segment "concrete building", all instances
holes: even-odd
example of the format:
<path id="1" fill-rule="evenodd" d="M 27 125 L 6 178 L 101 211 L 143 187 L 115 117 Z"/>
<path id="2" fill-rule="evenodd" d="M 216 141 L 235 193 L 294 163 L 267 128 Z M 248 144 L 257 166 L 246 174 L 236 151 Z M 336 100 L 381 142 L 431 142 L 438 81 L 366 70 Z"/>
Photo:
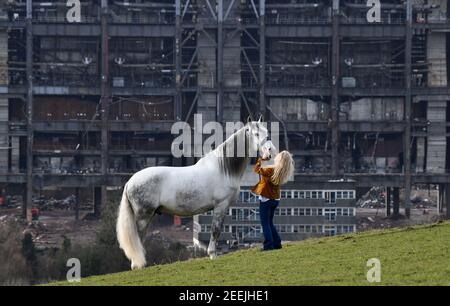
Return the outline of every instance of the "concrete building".
<path id="1" fill-rule="evenodd" d="M 367 16 L 369 8 L 365 0 L 237 0 L 81 1 L 80 20 L 74 20 L 66 1 L 12 0 L 2 2 L 0 9 L 0 184 L 7 193 L 22 193 L 24 197 L 23 213 L 25 217 L 33 204 L 33 194 L 49 188 L 64 188 L 77 195 L 92 193 L 95 214 L 99 215 L 106 200 L 108 186 L 122 186 L 132 173 L 146 166 L 161 165 L 181 166 L 196 162 L 192 158 L 174 159 L 170 153 L 172 123 L 179 120 L 191 122 L 195 113 L 203 113 L 205 122 L 211 119 L 222 122 L 263 114 L 267 120 L 280 121 L 282 128 L 281 146 L 295 153 L 297 167 L 293 190 L 326 190 L 326 183 L 340 178 L 354 182 L 354 190 L 366 190 L 374 186 L 384 186 L 395 189 L 390 194 L 397 200 L 400 189 L 404 191 L 406 214 L 409 215 L 411 187 L 415 184 L 437 184 L 441 193 L 439 207 L 443 211 L 450 206 L 449 146 L 450 90 L 448 83 L 448 35 L 450 23 L 446 0 L 381 0 L 379 19 L 369 23 Z M 399 201 L 395 201 L 394 212 L 398 212 Z"/>
<path id="2" fill-rule="evenodd" d="M 290 241 L 301 240 L 312 237 L 327 236 L 356 232 L 356 191 L 347 189 L 333 190 L 324 189 L 316 190 L 297 190 L 283 189 L 280 204 L 274 215 L 274 224 L 283 241 Z M 259 212 L 259 200 L 247 189 L 242 189 L 238 202 L 230 207 L 224 222 L 223 230 L 219 240 L 219 246 L 223 252 L 230 248 L 243 246 L 263 241 Z M 210 238 L 212 217 L 212 211 L 206 214 L 194 216 L 194 245 L 201 248 L 206 249 Z"/>

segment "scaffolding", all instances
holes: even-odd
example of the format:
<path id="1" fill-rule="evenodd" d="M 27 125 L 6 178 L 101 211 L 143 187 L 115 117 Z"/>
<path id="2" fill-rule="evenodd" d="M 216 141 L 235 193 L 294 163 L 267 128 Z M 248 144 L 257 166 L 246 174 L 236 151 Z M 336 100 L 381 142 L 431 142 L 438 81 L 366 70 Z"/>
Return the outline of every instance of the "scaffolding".
<path id="1" fill-rule="evenodd" d="M 204 121 L 239 121 L 262 114 L 266 120 L 281 121 L 284 130 L 281 145 L 295 152 L 298 184 L 341 178 L 356 180 L 362 186 L 381 183 L 408 191 L 412 184 L 449 184 L 448 127 L 450 93 L 448 89 L 447 35 L 449 26 L 446 1 L 383 1 L 379 23 L 368 22 L 366 1 L 301 0 L 296 1 L 234 0 L 85 1 L 81 4 L 81 22 L 69 22 L 66 15 L 68 8 L 65 1 L 9 0 L 0 15 L 0 176 L 2 183 L 23 186 L 30 207 L 34 186 L 76 186 L 80 188 L 97 188 L 94 194 L 106 202 L 106 186 L 120 186 L 138 168 L 153 165 L 189 165 L 194 159 L 175 159 L 170 156 L 171 125 L 178 120 L 191 122 L 195 113 L 202 113 Z"/>

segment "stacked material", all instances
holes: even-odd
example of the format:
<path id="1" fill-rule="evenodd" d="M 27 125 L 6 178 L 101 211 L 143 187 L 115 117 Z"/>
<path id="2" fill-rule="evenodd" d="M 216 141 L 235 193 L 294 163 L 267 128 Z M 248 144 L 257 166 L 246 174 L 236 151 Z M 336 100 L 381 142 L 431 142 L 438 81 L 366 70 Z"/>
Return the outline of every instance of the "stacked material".
<path id="1" fill-rule="evenodd" d="M 428 110 L 427 115 L 430 125 L 428 129 L 427 163 L 427 172 L 440 173 L 445 173 L 446 159 L 446 151 L 447 143 L 445 135 L 446 133 L 446 113 L 447 101 L 428 101 Z"/>
<path id="2" fill-rule="evenodd" d="M 403 120 L 404 114 L 404 106 L 402 98 L 363 98 L 356 101 L 350 102 L 345 102 L 341 104 L 341 116 L 346 116 L 346 118 L 340 118 L 345 120 L 362 121 L 369 120 L 380 121 L 389 120 L 398 121 Z"/>
<path id="3" fill-rule="evenodd" d="M 9 118 L 8 105 L 8 98 L 0 98 L 0 172 L 5 174 L 8 170 L 9 141 L 8 134 L 9 126 L 8 122 Z M 7 66 L 8 56 L 8 36 L 7 32 L 3 30 L 4 31 L 0 31 L 0 86 L 8 86 L 8 70 Z"/>
<path id="4" fill-rule="evenodd" d="M 327 120 L 329 117 L 329 105 L 321 102 L 316 102 L 312 100 L 304 98 L 291 98 L 288 97 L 284 98 L 270 98 L 271 107 L 276 115 L 286 121 L 293 120 Z"/>
<path id="5" fill-rule="evenodd" d="M 427 162 L 426 168 L 427 172 L 440 173 L 444 173 L 446 166 L 446 150 L 447 146 L 446 131 L 446 125 L 447 101 L 436 98 L 434 101 L 428 101 L 428 105 L 427 118 L 430 123 L 428 129 Z M 434 32 L 430 32 L 427 37 L 427 61 L 429 65 L 428 82 L 428 86 L 433 87 L 447 87 L 447 81 L 446 40 L 446 33 Z M 428 16 L 429 22 L 439 22 L 442 18 L 442 14 L 446 12 L 446 8 L 447 1 L 435 0 L 431 0 L 428 4 L 437 4 L 441 8 L 438 10 L 433 10 Z"/>
<path id="6" fill-rule="evenodd" d="M 8 34 L 6 31 L 2 30 L 1 32 L 0 30 L 0 86 L 7 86 L 8 84 Z"/>

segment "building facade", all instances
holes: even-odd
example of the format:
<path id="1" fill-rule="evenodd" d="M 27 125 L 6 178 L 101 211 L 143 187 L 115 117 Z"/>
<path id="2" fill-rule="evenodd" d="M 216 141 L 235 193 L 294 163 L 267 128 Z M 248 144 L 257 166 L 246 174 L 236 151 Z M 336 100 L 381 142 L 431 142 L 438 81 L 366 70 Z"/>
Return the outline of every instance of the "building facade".
<path id="1" fill-rule="evenodd" d="M 366 0 L 238 0 L 80 1 L 79 20 L 71 18 L 73 5 L 66 1 L 12 0 L 2 2 L 0 9 L 0 184 L 5 193 L 23 193 L 23 214 L 28 216 L 33 203 L 33 195 L 48 188 L 65 188 L 76 194 L 92 194 L 95 212 L 98 216 L 107 198 L 107 186 L 122 186 L 133 173 L 147 166 L 164 165 L 180 166 L 194 164 L 195 158 L 173 158 L 170 151 L 172 139 L 171 128 L 175 121 L 192 121 L 194 114 L 202 114 L 204 121 L 245 121 L 248 116 L 264 115 L 266 120 L 279 121 L 282 127 L 281 146 L 293 152 L 297 165 L 294 190 L 320 190 L 325 182 L 336 179 L 353 180 L 357 190 L 381 185 L 393 189 L 394 201 L 402 188 L 405 195 L 405 212 L 409 214 L 411 188 L 416 184 L 438 184 L 441 192 L 440 209 L 450 206 L 449 146 L 450 110 L 449 106 L 448 65 L 450 20 L 446 0 L 384 0 L 372 19 L 367 17 L 370 9 Z"/>
<path id="2" fill-rule="evenodd" d="M 274 224 L 283 241 L 295 241 L 313 237 L 328 236 L 356 232 L 356 191 L 347 189 L 333 190 L 322 189 L 318 190 L 294 190 L 286 189 L 281 192 L 280 205 L 275 212 L 274 219 Z M 245 246 L 254 243 L 262 242 L 263 238 L 259 215 L 259 201 L 257 196 L 245 189 L 240 192 L 239 200 L 230 207 L 224 223 L 218 245 L 224 250 L 235 247 Z M 194 217 L 194 245 L 206 249 L 208 245 L 211 233 L 212 212 Z"/>

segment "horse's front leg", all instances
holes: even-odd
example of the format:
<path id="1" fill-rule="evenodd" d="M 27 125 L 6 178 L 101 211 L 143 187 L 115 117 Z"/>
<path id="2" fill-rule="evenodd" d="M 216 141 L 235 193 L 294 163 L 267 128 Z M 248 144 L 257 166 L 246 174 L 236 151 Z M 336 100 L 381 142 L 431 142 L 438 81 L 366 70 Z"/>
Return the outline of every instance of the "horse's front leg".
<path id="1" fill-rule="evenodd" d="M 207 250 L 208 256 L 209 254 L 210 259 L 214 259 L 218 256 L 217 255 L 216 249 L 217 241 L 220 235 L 224 219 L 226 215 L 227 210 L 229 206 L 229 200 L 225 200 L 227 201 L 222 202 L 217 206 L 214 209 L 213 213 L 213 217 L 211 229 L 211 236 L 209 245 Z"/>

